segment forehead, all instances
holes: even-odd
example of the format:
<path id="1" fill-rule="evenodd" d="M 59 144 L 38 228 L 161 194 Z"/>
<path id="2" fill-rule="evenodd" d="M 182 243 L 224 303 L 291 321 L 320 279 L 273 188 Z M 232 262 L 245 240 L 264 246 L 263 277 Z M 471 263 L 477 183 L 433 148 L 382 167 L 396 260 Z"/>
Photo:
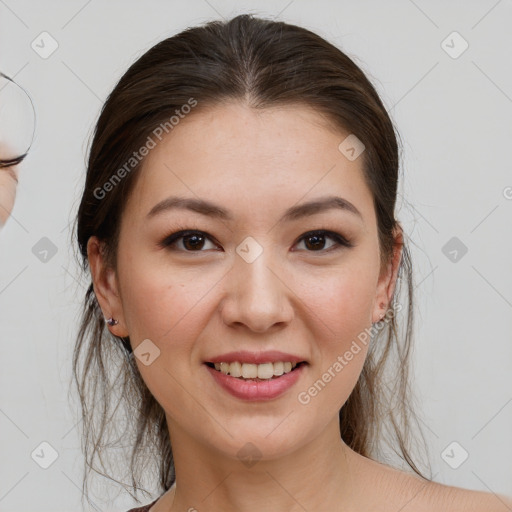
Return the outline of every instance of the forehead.
<path id="1" fill-rule="evenodd" d="M 373 204 L 371 194 L 364 180 L 362 169 L 363 159 L 349 160 L 337 148 L 350 132 L 337 129 L 324 117 L 310 107 L 301 105 L 255 109 L 241 103 L 232 102 L 196 111 L 182 119 L 146 156 L 126 209 L 138 218 L 143 218 L 154 204 L 171 195 L 200 198 L 225 205 L 242 216 L 249 214 L 254 216 L 255 209 L 278 212 L 295 203 L 320 196 L 337 194 L 354 203 L 364 216 L 372 216 Z"/>

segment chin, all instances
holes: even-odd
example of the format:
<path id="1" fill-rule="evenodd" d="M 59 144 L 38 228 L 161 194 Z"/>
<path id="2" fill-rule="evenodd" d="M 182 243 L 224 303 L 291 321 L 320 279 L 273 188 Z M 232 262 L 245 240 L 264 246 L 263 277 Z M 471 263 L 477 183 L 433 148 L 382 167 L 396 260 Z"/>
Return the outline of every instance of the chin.
<path id="1" fill-rule="evenodd" d="M 221 452 L 226 456 L 242 460 L 272 460 L 287 456 L 297 450 L 308 441 L 300 436 L 305 431 L 302 429 L 297 432 L 290 432 L 290 425 L 285 425 L 286 421 L 282 422 L 281 426 L 275 427 L 283 420 L 269 422 L 274 425 L 270 428 L 254 428 L 254 417 L 252 422 L 248 421 L 244 427 L 243 422 L 239 422 L 234 430 L 236 430 L 236 436 L 231 437 L 226 433 L 223 439 L 218 441 L 215 445 L 215 449 Z M 214 440 L 210 439 L 210 443 L 215 442 Z"/>

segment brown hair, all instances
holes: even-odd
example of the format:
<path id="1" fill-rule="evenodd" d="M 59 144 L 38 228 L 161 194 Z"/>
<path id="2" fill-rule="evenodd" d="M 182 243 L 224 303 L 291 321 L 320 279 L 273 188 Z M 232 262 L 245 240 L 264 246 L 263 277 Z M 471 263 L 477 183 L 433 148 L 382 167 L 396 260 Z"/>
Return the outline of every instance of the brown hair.
<path id="1" fill-rule="evenodd" d="M 399 225 L 394 215 L 399 169 L 399 146 L 394 127 L 376 91 L 361 69 L 343 52 L 313 32 L 291 24 L 241 14 L 227 22 L 216 21 L 188 29 L 155 45 L 139 58 L 121 78 L 105 102 L 96 126 L 89 154 L 85 187 L 76 219 L 80 262 L 88 283 L 81 322 L 73 357 L 73 369 L 83 414 L 83 450 L 88 468 L 111 478 L 114 473 L 105 466 L 105 448 L 125 445 L 130 440 L 129 484 L 122 483 L 128 492 L 133 488 L 137 494 L 147 463 L 154 463 L 160 491 L 168 490 L 175 480 L 173 457 L 164 411 L 146 387 L 135 364 L 129 338 L 118 338 L 108 331 L 88 273 L 87 242 L 93 234 L 102 241 L 107 263 L 115 269 L 120 223 L 124 205 L 144 160 L 123 175 L 107 193 L 97 193 L 145 142 L 154 130 L 194 97 L 198 105 L 194 110 L 237 99 L 256 109 L 289 104 L 311 106 L 341 131 L 355 134 L 366 147 L 363 156 L 364 177 L 373 196 L 383 268 L 387 265 L 395 242 L 394 231 Z M 408 368 L 413 326 L 412 266 L 405 238 L 394 297 L 398 297 L 404 281 L 407 293 L 404 333 L 398 333 L 397 314 L 392 314 L 371 344 L 358 382 L 340 412 L 340 434 L 346 444 L 361 455 L 374 457 L 381 443 L 387 438 L 393 450 L 419 475 L 423 476 L 410 455 L 412 420 L 417 420 L 411 405 Z M 120 420 L 112 421 L 120 405 L 130 420 L 124 426 L 127 430 L 114 438 Z M 97 455 L 105 472 L 93 465 Z M 385 382 L 385 368 L 391 368 L 391 378 Z M 387 313 L 395 313 L 396 298 Z"/>

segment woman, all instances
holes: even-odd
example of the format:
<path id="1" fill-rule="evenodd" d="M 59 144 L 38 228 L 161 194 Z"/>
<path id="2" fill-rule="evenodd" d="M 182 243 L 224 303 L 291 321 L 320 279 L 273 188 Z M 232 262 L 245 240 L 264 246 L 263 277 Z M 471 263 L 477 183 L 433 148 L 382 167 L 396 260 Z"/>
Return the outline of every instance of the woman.
<path id="1" fill-rule="evenodd" d="M 85 188 L 77 217 L 77 236 L 83 270 L 92 274 L 74 357 L 74 369 L 83 410 L 86 460 L 90 467 L 111 477 L 100 453 L 110 437 L 131 448 L 129 475 L 135 491 L 150 474 L 148 463 L 157 468 L 161 496 L 138 511 L 367 510 L 507 510 L 504 497 L 437 484 L 421 474 L 409 451 L 412 414 L 409 407 L 407 365 L 412 329 L 412 270 L 403 230 L 394 215 L 399 167 L 398 146 L 393 126 L 376 92 L 361 70 L 344 53 L 313 33 L 296 26 L 245 16 L 190 29 L 157 44 L 132 65 L 112 91 L 100 115 L 90 151 Z M 395 469 L 376 460 L 385 439 L 395 443 L 412 472 Z M 122 406 L 125 432 L 110 418 Z M 400 302 L 398 282 L 405 279 L 409 298 Z M 399 316 L 405 320 L 405 332 L 399 333 Z M 93 466 L 97 456 L 103 469 Z"/>

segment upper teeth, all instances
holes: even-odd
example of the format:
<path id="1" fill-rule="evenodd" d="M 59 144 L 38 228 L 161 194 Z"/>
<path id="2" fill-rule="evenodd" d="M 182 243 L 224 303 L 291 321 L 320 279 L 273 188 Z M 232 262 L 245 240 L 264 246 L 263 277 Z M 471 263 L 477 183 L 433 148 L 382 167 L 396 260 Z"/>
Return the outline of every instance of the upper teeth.
<path id="1" fill-rule="evenodd" d="M 255 364 L 235 362 L 230 363 L 224 362 L 219 363 L 215 363 L 215 369 L 225 374 L 235 377 L 267 379 L 270 379 L 274 376 L 279 376 L 289 372 L 298 365 L 297 363 L 285 362 L 280 362 L 259 364 Z"/>

